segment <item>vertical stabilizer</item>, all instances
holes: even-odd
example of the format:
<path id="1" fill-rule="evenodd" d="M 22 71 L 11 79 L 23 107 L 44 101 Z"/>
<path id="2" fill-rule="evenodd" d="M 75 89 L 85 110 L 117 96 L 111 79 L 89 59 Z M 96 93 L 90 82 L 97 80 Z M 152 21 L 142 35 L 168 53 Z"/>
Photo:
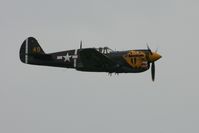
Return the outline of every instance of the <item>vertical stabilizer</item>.
<path id="1" fill-rule="evenodd" d="M 43 55 L 45 54 L 43 50 L 36 39 L 32 37 L 30 37 L 25 40 L 24 41 L 22 44 L 21 48 L 20 49 L 20 60 L 24 63 L 29 64 L 31 58 L 30 57 L 30 56 L 39 55 Z"/>

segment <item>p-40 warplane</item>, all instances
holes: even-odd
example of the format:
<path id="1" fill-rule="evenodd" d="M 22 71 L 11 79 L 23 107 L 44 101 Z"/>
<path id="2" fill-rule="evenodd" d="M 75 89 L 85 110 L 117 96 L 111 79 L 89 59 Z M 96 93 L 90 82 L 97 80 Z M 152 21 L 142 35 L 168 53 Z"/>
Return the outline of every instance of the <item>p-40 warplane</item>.
<path id="1" fill-rule="evenodd" d="M 43 51 L 38 42 L 35 38 L 31 37 L 28 37 L 23 43 L 20 49 L 20 60 L 24 63 L 28 64 L 48 66 L 59 67 L 71 68 L 75 69 L 79 71 L 96 72 L 106 72 L 110 74 L 115 73 L 117 74 L 122 73 L 136 73 L 143 72 L 149 69 L 151 64 L 151 71 L 152 79 L 154 82 L 155 76 L 155 64 L 154 62 L 161 58 L 161 54 L 160 56 L 157 52 L 152 52 L 148 45 L 147 44 L 147 49 L 132 50 L 120 51 L 114 51 L 107 47 L 99 48 L 82 48 L 82 41 L 80 44 L 80 48 L 78 49 L 71 50 L 52 53 L 47 54 Z"/>

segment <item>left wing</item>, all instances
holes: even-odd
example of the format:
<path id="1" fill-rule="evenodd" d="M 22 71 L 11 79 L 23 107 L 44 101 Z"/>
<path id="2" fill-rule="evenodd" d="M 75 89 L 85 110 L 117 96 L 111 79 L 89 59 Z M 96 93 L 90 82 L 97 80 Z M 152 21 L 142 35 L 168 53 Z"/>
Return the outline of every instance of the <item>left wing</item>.
<path id="1" fill-rule="evenodd" d="M 114 62 L 109 58 L 105 55 L 99 52 L 94 48 L 86 48 L 88 49 L 83 49 L 79 51 L 80 58 L 82 63 L 83 63 L 84 66 L 89 67 L 97 67 L 108 68 L 112 67 L 111 68 L 115 66 L 115 62 Z"/>

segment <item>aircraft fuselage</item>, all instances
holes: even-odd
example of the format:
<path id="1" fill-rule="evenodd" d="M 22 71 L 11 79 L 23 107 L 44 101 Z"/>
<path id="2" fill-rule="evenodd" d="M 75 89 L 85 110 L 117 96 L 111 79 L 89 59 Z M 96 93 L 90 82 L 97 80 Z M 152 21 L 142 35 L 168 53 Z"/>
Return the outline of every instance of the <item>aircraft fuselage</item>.
<path id="1" fill-rule="evenodd" d="M 137 50 L 115 51 L 113 51 L 107 47 L 101 48 L 83 48 L 77 49 L 58 52 L 46 54 L 42 49 L 36 39 L 32 37 L 28 37 L 23 43 L 20 50 L 20 58 L 22 62 L 28 64 L 39 65 L 59 67 L 71 68 L 75 69 L 79 71 L 96 72 L 121 73 L 136 73 L 143 72 L 149 69 L 150 67 L 150 63 L 153 63 L 162 57 L 157 52 L 153 52 L 149 49 Z"/>

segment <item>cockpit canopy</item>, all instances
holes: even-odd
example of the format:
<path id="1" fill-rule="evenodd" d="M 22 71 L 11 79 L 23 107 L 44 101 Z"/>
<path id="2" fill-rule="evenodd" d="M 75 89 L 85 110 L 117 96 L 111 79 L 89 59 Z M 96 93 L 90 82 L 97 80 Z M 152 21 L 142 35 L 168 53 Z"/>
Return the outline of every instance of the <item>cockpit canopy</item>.
<path id="1" fill-rule="evenodd" d="M 108 54 L 113 52 L 113 50 L 107 47 L 100 47 L 96 49 L 98 51 L 103 54 Z"/>

